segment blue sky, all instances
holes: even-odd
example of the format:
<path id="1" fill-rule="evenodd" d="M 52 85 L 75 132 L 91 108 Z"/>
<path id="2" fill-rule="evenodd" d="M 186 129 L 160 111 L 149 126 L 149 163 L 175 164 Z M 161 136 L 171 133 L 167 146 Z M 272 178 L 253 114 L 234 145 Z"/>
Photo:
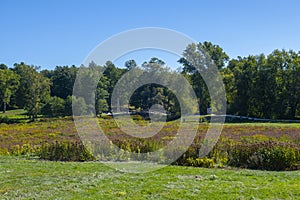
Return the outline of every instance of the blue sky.
<path id="1" fill-rule="evenodd" d="M 37 65 L 43 68 L 53 69 L 58 65 L 79 65 L 94 47 L 104 40 L 120 32 L 135 28 L 148 27 L 161 27 L 175 30 L 183 33 L 200 42 L 209 41 L 219 45 L 233 58 L 239 55 L 246 56 L 250 54 L 269 53 L 275 49 L 293 49 L 300 52 L 300 1 L 295 0 L 233 1 L 224 1 L 220 0 L 210 1 L 206 0 L 190 1 L 163 0 L 139 1 L 130 0 L 126 1 L 117 1 L 113 0 L 105 1 L 80 1 L 54 0 L 44 1 L 22 0 L 18 1 L 12 0 L 0 0 L 0 62 L 11 66 L 16 62 L 24 61 L 25 63 Z"/>

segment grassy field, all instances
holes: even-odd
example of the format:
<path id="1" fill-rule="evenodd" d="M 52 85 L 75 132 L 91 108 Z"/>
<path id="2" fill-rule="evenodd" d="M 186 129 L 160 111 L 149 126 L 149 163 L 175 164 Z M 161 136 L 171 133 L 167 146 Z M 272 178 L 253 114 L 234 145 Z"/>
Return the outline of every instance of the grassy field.
<path id="1" fill-rule="evenodd" d="M 52 162 L 16 157 L 1 156 L 0 159 L 0 199 L 300 199 L 300 171 L 286 172 L 272 172 L 234 169 L 209 169 L 188 167 L 170 166 L 166 167 L 154 172 L 143 174 L 136 174 L 122 173 L 96 162 L 81 163 L 67 162 Z"/>
<path id="2" fill-rule="evenodd" d="M 66 141 L 78 141 L 79 139 L 74 122 L 69 118 L 55 118 L 51 119 L 45 118 L 40 118 L 35 122 L 27 123 L 29 121 L 11 124 L 6 124 L 4 123 L 0 124 L 0 150 L 6 148 L 8 149 L 15 145 L 29 144 L 30 145 L 37 145 L 43 142 Z M 299 144 L 300 142 L 300 123 L 288 123 L 290 124 L 282 123 L 234 123 L 232 124 L 225 124 L 221 135 L 221 139 L 231 140 L 237 142 L 260 141 L 274 140 L 278 141 L 291 142 Z M 121 133 L 115 122 L 110 119 L 99 119 L 99 123 L 102 129 L 112 141 L 115 138 L 126 137 L 126 135 Z M 177 132 L 178 126 L 178 122 L 167 122 L 159 134 L 155 135 L 153 138 L 158 141 L 164 141 L 168 142 Z M 200 140 L 205 134 L 208 127 L 207 123 L 202 123 L 199 127 L 196 139 Z M 9 113 L 4 114 L 13 118 L 24 119 L 24 115 L 7 112 Z"/>
<path id="3" fill-rule="evenodd" d="M 133 174 L 120 172 L 98 162 L 56 162 L 44 161 L 31 156 L 0 156 L 0 199 L 300 199 L 300 171 L 273 172 L 269 171 L 250 170 L 226 167 L 210 169 L 178 166 L 169 166 L 156 171 L 143 174 Z M 7 151 L 12 155 L 15 149 L 25 144 L 33 147 L 45 142 L 49 143 L 57 141 L 62 142 L 75 142 L 79 140 L 74 123 L 71 118 L 40 118 L 35 122 L 30 122 L 22 110 L 8 112 L 0 116 L 17 120 L 17 123 L 8 124 L 0 123 L 0 154 L 5 155 Z M 300 146 L 300 124 L 274 123 L 234 123 L 225 124 L 219 141 L 223 144 L 231 143 L 236 144 L 244 144 L 267 141 L 275 141 Z M 132 144 L 136 141 L 122 133 L 115 122 L 110 119 L 99 119 L 99 123 L 108 138 L 115 142 L 126 141 Z M 159 133 L 145 142 L 139 144 L 146 149 L 150 146 L 143 146 L 147 142 L 159 145 L 163 145 L 172 140 L 178 129 L 178 122 L 168 122 Z M 199 143 L 206 132 L 209 124 L 201 123 L 194 143 Z M 120 168 L 133 163 L 119 162 Z"/>
<path id="4" fill-rule="evenodd" d="M 1 118 L 7 117 L 7 118 L 15 120 L 19 122 L 28 122 L 29 120 L 28 116 L 26 114 L 27 112 L 23 109 L 18 109 L 14 110 L 9 110 L 5 112 L 7 113 L 0 112 L 0 117 L 3 117 Z"/>

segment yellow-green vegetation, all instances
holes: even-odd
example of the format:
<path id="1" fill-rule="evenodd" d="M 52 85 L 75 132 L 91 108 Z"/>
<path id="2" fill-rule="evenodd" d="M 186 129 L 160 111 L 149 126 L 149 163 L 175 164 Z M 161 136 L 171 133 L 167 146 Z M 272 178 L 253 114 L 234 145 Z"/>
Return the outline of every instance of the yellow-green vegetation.
<path id="1" fill-rule="evenodd" d="M 81 144 L 72 118 L 41 118 L 34 122 L 20 122 L 12 124 L 0 123 L 0 176 L 0 199 L 137 199 L 296 199 L 300 198 L 300 171 L 273 172 L 269 171 L 254 171 L 231 167 L 229 166 L 245 167 L 257 169 L 280 170 L 295 170 L 287 165 L 297 166 L 299 160 L 300 126 L 296 124 L 274 124 L 270 123 L 244 124 L 226 124 L 224 128 L 218 143 L 211 153 L 205 158 L 197 158 L 197 151 L 201 145 L 201 141 L 208 127 L 208 123 L 201 123 L 194 142 L 185 154 L 174 163 L 182 166 L 169 166 L 156 171 L 143 174 L 134 174 L 118 172 L 98 162 L 52 162 L 39 159 L 73 161 L 86 161 L 94 159 Z M 122 133 L 113 119 L 108 118 L 104 119 L 99 118 L 99 123 L 107 136 L 116 145 L 128 151 L 141 152 L 152 151 L 162 147 L 174 138 L 178 129 L 178 121 L 167 122 L 163 128 L 156 136 L 146 139 L 137 139 L 133 137 L 129 137 Z M 119 165 L 127 165 L 131 162 L 119 162 Z M 147 122 L 138 121 L 139 125 L 146 125 Z M 282 168 L 272 168 L 278 166 Z"/>
<path id="2" fill-rule="evenodd" d="M 198 153 L 202 141 L 208 127 L 208 123 L 201 123 L 198 128 L 198 132 L 193 142 L 185 154 L 172 164 L 202 167 L 221 167 L 229 165 L 239 167 L 243 167 L 255 169 L 280 170 L 293 170 L 299 168 L 300 153 L 300 128 L 299 124 L 283 124 L 271 123 L 225 124 L 224 128 L 218 143 L 207 157 L 208 158 L 198 159 Z M 28 122 L 9 124 L 0 123 L 0 155 L 24 155 L 38 156 L 43 159 L 51 160 L 74 161 L 85 161 L 95 159 L 84 149 L 76 132 L 76 128 L 71 117 L 64 118 L 41 118 L 34 122 Z M 127 160 L 126 155 L 115 157 L 111 154 L 110 145 L 114 144 L 120 147 L 122 152 L 123 150 L 138 153 L 145 153 L 155 151 L 162 148 L 175 138 L 179 125 L 179 121 L 174 121 L 166 122 L 161 131 L 153 137 L 147 138 L 138 138 L 130 136 L 122 132 L 114 120 L 106 117 L 105 119 L 99 118 L 99 123 L 106 135 L 112 142 L 112 144 L 108 144 L 107 149 L 101 147 L 102 153 L 100 157 L 111 160 Z M 159 162 L 165 162 L 166 158 L 173 154 L 178 149 L 174 149 L 174 152 L 170 151 L 163 152 Z M 141 121 L 136 121 L 141 125 L 147 125 L 149 122 Z M 145 159 L 139 155 L 130 160 L 141 159 Z M 13 116 L 22 115 L 19 110 L 19 114 L 15 113 L 9 113 Z M 123 125 L 128 122 L 122 120 L 119 125 Z M 141 134 L 141 130 L 136 130 L 136 135 Z"/>
<path id="3" fill-rule="evenodd" d="M 88 162 L 82 163 L 76 162 L 53 162 L 13 157 L 1 156 L 0 161 L 0 199 L 196 199 L 286 199 L 300 199 L 300 171 L 284 172 L 275 172 L 232 169 L 228 170 L 173 166 L 166 167 L 156 171 L 143 174 L 134 174 L 118 172 L 100 163 L 94 162 Z M 127 163 L 119 163 L 123 166 Z"/>
<path id="4" fill-rule="evenodd" d="M 6 116 L 10 118 L 18 118 L 16 119 L 24 118 L 24 115 L 26 115 L 26 111 L 23 109 L 16 109 L 14 110 L 8 110 L 4 113 L 2 112 L 1 111 L 0 116 Z"/>
<path id="5" fill-rule="evenodd" d="M 42 143 L 47 142 L 49 143 L 57 141 L 66 142 L 71 142 L 79 140 L 76 136 L 76 130 L 73 121 L 68 118 L 63 119 L 40 119 L 40 121 L 30 123 L 24 122 L 26 123 L 5 124 L 5 123 L 0 124 L 0 148 L 3 152 L 5 150 L 9 151 L 14 148 L 21 147 L 24 145 L 28 145 L 34 148 Z"/>
<path id="6" fill-rule="evenodd" d="M 6 113 L 1 112 L 0 115 L 0 123 L 13 123 L 28 122 L 29 120 L 28 116 L 26 116 L 26 111 L 22 109 L 18 109 L 16 110 L 12 110 L 4 112 Z"/>

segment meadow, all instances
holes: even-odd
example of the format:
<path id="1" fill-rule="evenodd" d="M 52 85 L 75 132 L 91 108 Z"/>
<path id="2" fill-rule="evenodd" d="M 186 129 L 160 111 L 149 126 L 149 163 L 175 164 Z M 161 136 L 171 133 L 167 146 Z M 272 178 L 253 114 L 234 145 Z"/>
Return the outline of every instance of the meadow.
<path id="1" fill-rule="evenodd" d="M 282 123 L 229 123 L 225 124 L 218 143 L 210 154 L 203 160 L 197 158 L 197 152 L 208 127 L 208 123 L 201 123 L 193 143 L 186 153 L 170 166 L 152 172 L 140 174 L 125 173 L 108 167 L 97 161 L 88 154 L 82 154 L 80 161 L 72 153 L 72 159 L 68 160 L 71 154 L 62 151 L 82 150 L 82 146 L 70 146 L 70 144 L 81 144 L 73 121 L 71 117 L 59 118 L 39 118 L 33 123 L 24 115 L 24 111 L 20 110 L 0 115 L 0 118 L 6 117 L 15 120 L 11 123 L 0 123 L 0 199 L 300 199 L 299 147 L 300 143 L 300 124 Z M 98 120 L 106 135 L 116 145 L 124 149 L 136 152 L 142 152 L 153 151 L 164 146 L 174 138 L 178 129 L 178 121 L 167 122 L 160 132 L 151 138 L 139 139 L 125 135 L 111 118 L 105 117 Z M 257 166 L 263 166 L 267 163 L 259 159 L 265 158 L 266 154 L 268 159 L 267 166 L 261 170 L 251 170 L 242 168 L 259 169 Z M 133 163 L 127 162 L 118 162 L 125 167 Z M 269 165 L 274 166 L 282 165 L 284 168 L 268 168 Z M 138 119 L 139 125 L 148 123 Z M 86 162 L 61 162 L 73 160 Z M 50 157 L 61 152 L 62 156 Z M 117 161 L 126 161 L 119 157 Z M 51 145 L 46 148 L 42 145 Z M 286 168 L 287 164 L 293 166 Z"/>
<path id="2" fill-rule="evenodd" d="M 226 166 L 241 167 L 255 169 L 280 170 L 294 170 L 299 168 L 300 160 L 300 123 L 226 123 L 224 126 L 218 142 L 210 153 L 204 160 L 198 159 L 198 153 L 203 141 L 203 139 L 209 127 L 208 123 L 204 122 L 199 124 L 197 132 L 193 142 L 183 155 L 172 164 L 205 167 Z M 40 118 L 34 122 L 25 119 L 21 110 L 5 113 L 7 117 L 15 122 L 11 124 L 0 123 L 0 155 L 29 155 L 38 156 L 45 160 L 68 161 L 84 161 L 93 160 L 91 155 L 85 151 L 77 131 L 72 117 L 58 118 Z M 98 123 L 109 140 L 123 151 L 133 152 L 138 154 L 152 152 L 163 148 L 177 137 L 176 135 L 181 122 L 177 120 L 163 123 L 162 128 L 157 134 L 147 138 L 139 138 L 139 134 L 143 134 L 139 128 L 131 130 L 131 135 L 126 134 L 120 129 L 120 121 L 118 125 L 111 117 L 98 118 Z M 100 149 L 90 148 L 91 153 L 100 157 L 116 161 L 136 160 L 137 158 L 130 158 L 118 155 L 111 155 L 111 145 L 104 146 Z M 155 160 L 155 162 L 161 162 L 175 153 L 180 147 L 163 152 L 163 160 Z M 139 119 L 134 121 L 141 125 L 147 125 L 149 122 Z M 188 128 L 184 131 L 188 131 L 191 122 L 186 122 Z M 76 156 L 73 152 L 77 152 L 81 155 Z M 154 123 L 159 126 L 160 121 Z M 121 121 L 125 125 L 127 121 Z"/>

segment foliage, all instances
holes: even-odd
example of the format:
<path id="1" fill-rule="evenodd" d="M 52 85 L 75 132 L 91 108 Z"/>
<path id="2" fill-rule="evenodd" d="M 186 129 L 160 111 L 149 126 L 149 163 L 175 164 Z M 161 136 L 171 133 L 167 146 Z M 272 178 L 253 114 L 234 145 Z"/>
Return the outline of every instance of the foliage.
<path id="1" fill-rule="evenodd" d="M 88 107 L 86 103 L 84 98 L 80 97 L 72 96 L 73 113 L 71 113 L 75 116 L 77 116 L 87 114 L 88 110 Z"/>
<path id="2" fill-rule="evenodd" d="M 28 65 L 22 62 L 14 64 L 12 69 L 1 63 L 0 72 L 0 102 L 3 106 L 4 110 L 13 108 L 26 109 L 28 115 L 34 119 L 41 113 L 41 109 L 48 101 L 50 97 L 58 97 L 64 99 L 68 108 L 57 115 L 72 115 L 70 107 L 70 96 L 83 97 L 87 107 L 87 112 L 96 115 L 112 111 L 111 102 L 112 93 L 117 83 L 126 72 L 138 73 L 136 77 L 130 77 L 127 81 L 128 87 L 138 81 L 138 77 L 142 79 L 149 77 L 155 73 L 159 73 L 164 77 L 164 81 L 171 85 L 176 86 L 181 94 L 188 89 L 176 82 L 174 77 L 182 75 L 190 82 L 198 99 L 200 114 L 206 114 L 208 107 L 214 108 L 218 107 L 211 100 L 206 81 L 209 77 L 207 71 L 212 68 L 206 63 L 212 60 L 221 73 L 226 91 L 227 105 L 227 114 L 270 119 L 296 119 L 300 112 L 300 53 L 292 50 L 275 50 L 268 55 L 260 54 L 234 58 L 229 58 L 221 47 L 210 42 L 196 43 L 187 46 L 178 62 L 182 65 L 182 70 L 173 71 L 168 68 L 163 60 L 154 57 L 140 66 L 132 59 L 125 62 L 125 68 L 119 68 L 109 61 L 103 66 L 98 65 L 92 61 L 88 66 L 81 66 L 82 75 L 78 76 L 79 67 L 73 66 L 58 66 L 53 70 L 45 70 L 39 71 L 39 67 Z M 135 90 L 131 98 L 126 93 L 122 97 L 130 99 L 130 106 L 133 110 L 147 112 L 153 104 L 158 103 L 164 107 L 168 114 L 168 120 L 179 119 L 181 108 L 174 92 L 163 85 L 147 84 Z M 184 106 L 194 112 L 198 110 L 194 108 L 189 100 L 181 99 Z M 195 68 L 193 60 L 199 61 L 201 74 Z M 73 95 L 73 87 L 77 79 L 77 90 Z M 219 87 L 215 87 L 210 93 L 217 93 Z"/>
<path id="3" fill-rule="evenodd" d="M 42 107 L 49 98 L 50 96 L 50 82 L 48 78 L 46 78 L 41 74 L 37 72 L 37 67 L 27 65 L 23 63 L 17 64 L 16 62 L 14 70 L 20 77 L 20 86 L 17 91 L 15 95 L 16 103 L 20 108 L 24 108 L 27 110 L 27 114 L 32 118 L 33 122 L 39 113 Z"/>
<path id="4" fill-rule="evenodd" d="M 60 142 L 56 141 L 55 143 L 46 143 L 42 145 L 39 152 L 38 153 L 39 157 L 42 159 L 53 161 L 81 161 L 79 162 L 95 160 L 92 154 L 87 150 L 86 150 L 85 146 L 81 143 L 75 142 L 77 143 L 73 143 L 67 142 L 69 143 Z"/>
<path id="5" fill-rule="evenodd" d="M 19 86 L 19 79 L 20 79 L 19 75 L 15 74 L 12 70 L 3 68 L 4 69 L 0 69 L 0 98 L 3 103 L 3 113 L 7 112 L 6 111 L 7 104 L 9 104 L 11 99 L 11 96 L 15 93 Z"/>
<path id="6" fill-rule="evenodd" d="M 187 46 L 183 53 L 183 57 L 177 61 L 183 65 L 182 74 L 189 80 L 196 94 L 198 99 L 200 112 L 202 115 L 207 113 L 207 108 L 211 107 L 218 111 L 219 106 L 215 105 L 215 103 L 211 101 L 211 93 L 217 94 L 220 88 L 219 85 L 223 82 L 220 80 L 218 81 L 214 80 L 214 84 L 209 85 L 210 92 L 208 89 L 208 82 L 213 79 L 210 78 L 212 73 L 215 74 L 214 70 L 217 70 L 213 67 L 212 62 L 216 64 L 216 68 L 219 68 L 219 70 L 223 67 L 228 59 L 227 54 L 217 45 L 213 45 L 208 42 L 197 44 L 193 43 Z"/>
<path id="7" fill-rule="evenodd" d="M 57 66 L 51 73 L 51 74 L 47 76 L 51 79 L 51 96 L 56 96 L 60 98 L 65 99 L 69 96 L 71 96 L 73 92 L 73 86 L 76 78 L 76 74 L 78 70 L 79 69 L 75 66 L 73 65 L 69 67 L 67 66 Z"/>
<path id="8" fill-rule="evenodd" d="M 300 95 L 299 91 L 300 85 L 299 77 L 300 73 L 300 54 L 293 51 L 275 50 L 270 55 L 266 56 L 262 54 L 257 56 L 239 57 L 230 61 L 226 70 L 223 70 L 227 78 L 226 83 L 227 96 L 230 98 L 229 113 L 234 114 L 273 119 L 291 119 L 295 118 L 300 99 Z"/>
<path id="9" fill-rule="evenodd" d="M 38 151 L 39 153 L 39 148 L 35 146 L 33 146 L 29 144 L 22 144 L 24 145 L 19 146 L 21 145 L 15 145 L 11 147 L 10 151 L 7 151 L 8 155 L 21 156 L 32 156 L 37 154 Z"/>
<path id="10" fill-rule="evenodd" d="M 186 163 L 188 166 L 199 167 L 211 168 L 214 167 L 215 163 L 213 159 L 207 158 L 188 158 L 186 161 Z"/>
<path id="11" fill-rule="evenodd" d="M 219 167 L 232 166 L 273 170 L 289 170 L 296 169 L 300 161 L 299 152 L 300 135 L 299 134 L 300 126 L 295 124 L 258 123 L 240 124 L 225 124 L 221 137 L 217 144 L 206 157 L 214 161 L 214 166 Z M 96 145 L 91 149 L 97 159 L 103 159 L 104 161 L 113 160 L 143 160 L 154 161 L 164 163 L 178 154 L 179 148 L 169 149 L 161 151 L 161 156 L 156 160 L 150 157 L 147 157 L 147 153 L 159 150 L 173 140 L 176 135 L 178 127 L 178 121 L 167 122 L 160 132 L 153 137 L 143 138 L 133 137 L 123 133 L 118 127 L 114 120 L 109 116 L 104 115 L 98 120 L 104 132 L 111 142 L 111 144 L 107 144 L 107 149 L 103 146 L 100 148 Z M 23 144 L 28 145 L 35 150 L 34 155 L 38 152 L 39 147 L 43 144 L 48 147 L 56 141 L 60 144 L 72 144 L 81 141 L 77 135 L 74 123 L 70 117 L 57 119 L 55 118 L 43 118 L 31 123 L 0 124 L 0 154 L 20 155 L 20 149 Z M 189 166 L 193 163 L 188 160 L 190 159 L 194 160 L 198 158 L 201 142 L 208 126 L 205 122 L 199 126 L 198 132 L 193 142 L 183 155 L 172 164 Z M 117 145 L 120 149 L 120 153 L 115 153 L 111 152 L 111 145 Z M 8 118 L 1 114 L 5 119 L 10 120 L 4 122 L 11 123 L 19 118 Z M 140 119 L 136 122 L 143 126 L 150 122 Z M 134 157 L 128 157 L 127 152 L 136 152 Z M 136 130 L 136 135 L 141 134 L 141 130 Z M 263 155 L 266 160 L 258 160 Z M 67 145 L 59 148 L 65 148 Z"/>
<path id="12" fill-rule="evenodd" d="M 297 147 L 289 144 L 283 143 L 273 142 L 267 141 L 269 142 L 263 142 L 259 143 L 238 145 L 232 147 L 229 152 L 229 160 L 228 164 L 232 166 L 239 167 L 243 167 L 252 169 L 269 170 L 286 170 L 295 169 L 300 163 L 300 151 L 299 146 Z"/>
<path id="13" fill-rule="evenodd" d="M 45 116 L 55 117 L 62 116 L 66 115 L 65 110 L 65 103 L 64 99 L 54 96 L 55 97 L 50 97 L 49 101 L 43 106 L 41 110 L 41 114 L 43 114 Z"/>

